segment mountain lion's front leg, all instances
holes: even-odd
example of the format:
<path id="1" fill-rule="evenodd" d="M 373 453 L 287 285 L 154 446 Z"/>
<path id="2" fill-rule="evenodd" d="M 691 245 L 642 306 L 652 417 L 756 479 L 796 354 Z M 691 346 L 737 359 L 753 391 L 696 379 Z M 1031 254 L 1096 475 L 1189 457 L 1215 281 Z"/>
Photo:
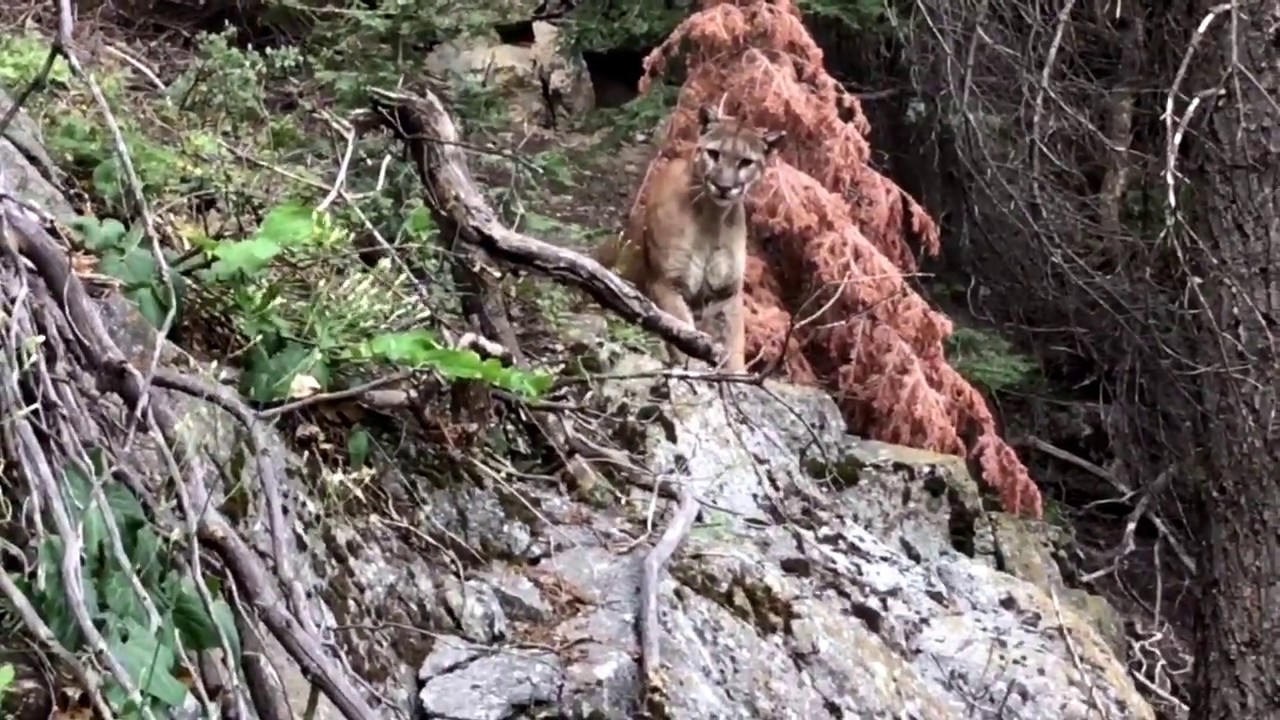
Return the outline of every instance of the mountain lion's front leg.
<path id="1" fill-rule="evenodd" d="M 723 310 L 719 339 L 723 344 L 727 356 L 721 367 L 728 373 L 740 373 L 745 372 L 745 342 L 744 307 L 742 291 L 740 287 L 731 300 L 725 303 Z"/>
<path id="2" fill-rule="evenodd" d="M 654 303 L 661 309 L 692 328 L 696 327 L 694 319 L 686 301 L 675 284 L 665 279 L 655 279 L 649 283 L 648 294 Z M 686 355 L 671 344 L 667 343 L 668 360 L 673 366 L 682 367 L 686 365 L 688 360 Z"/>

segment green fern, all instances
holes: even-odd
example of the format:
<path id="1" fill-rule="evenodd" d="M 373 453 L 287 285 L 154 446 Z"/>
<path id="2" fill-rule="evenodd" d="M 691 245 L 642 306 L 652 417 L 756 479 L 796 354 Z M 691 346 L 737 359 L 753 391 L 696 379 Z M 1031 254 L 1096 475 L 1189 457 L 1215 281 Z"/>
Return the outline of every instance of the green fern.
<path id="1" fill-rule="evenodd" d="M 957 328 L 947 341 L 946 352 L 949 362 L 965 378 L 992 393 L 1029 385 L 1037 378 L 1038 365 L 1034 358 L 1016 351 L 1008 341 L 996 334 L 969 328 Z"/>

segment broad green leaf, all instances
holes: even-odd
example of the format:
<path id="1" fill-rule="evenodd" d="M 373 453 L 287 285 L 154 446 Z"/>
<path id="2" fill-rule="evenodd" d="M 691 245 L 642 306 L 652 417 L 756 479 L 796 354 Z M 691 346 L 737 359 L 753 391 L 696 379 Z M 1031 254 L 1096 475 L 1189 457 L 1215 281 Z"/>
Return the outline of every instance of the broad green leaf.
<path id="1" fill-rule="evenodd" d="M 275 241 L 260 237 L 256 237 L 245 240 L 220 243 L 212 254 L 219 259 L 209 268 L 216 279 L 228 279 L 242 272 L 248 275 L 253 275 L 269 265 L 271 260 L 282 251 L 282 247 Z"/>
<path id="2" fill-rule="evenodd" d="M 293 204 L 286 204 L 274 208 L 264 219 L 256 234 L 256 238 L 273 243 L 280 247 L 289 247 L 304 244 L 313 238 L 316 223 L 313 208 Z"/>
<path id="3" fill-rule="evenodd" d="M 265 402 L 280 399 L 287 395 L 293 377 L 300 372 L 312 374 L 324 387 L 327 380 L 327 369 L 321 367 L 320 359 L 313 350 L 298 343 L 288 342 L 280 352 L 269 354 L 259 346 L 251 353 L 248 370 L 242 378 L 242 387 L 254 401 Z"/>
<path id="4" fill-rule="evenodd" d="M 90 617 L 94 619 L 102 619 L 103 614 L 96 582 L 88 566 L 82 564 L 81 569 L 81 586 L 83 593 L 83 604 Z"/>
<path id="5" fill-rule="evenodd" d="M 111 643 L 109 650 L 119 661 L 142 692 L 153 697 L 171 707 L 180 707 L 184 702 L 188 692 L 186 687 L 173 676 L 171 670 L 174 664 L 175 656 L 173 649 L 162 644 L 143 626 L 134 623 L 130 625 L 128 641 L 120 643 L 118 639 Z"/>
<path id="6" fill-rule="evenodd" d="M 439 348 L 439 344 L 432 333 L 422 329 L 404 332 L 378 335 L 366 343 L 367 350 L 373 356 L 392 362 L 415 364 L 422 357 L 422 353 Z"/>
<path id="7" fill-rule="evenodd" d="M 145 225 L 140 223 L 129 228 L 123 233 L 123 238 L 120 242 L 122 248 L 133 249 L 140 246 L 145 236 Z M 151 256 L 151 248 L 148 246 L 145 250 L 149 258 Z M 124 225 L 119 225 L 120 229 L 124 231 Z"/>
<path id="8" fill-rule="evenodd" d="M 91 492 L 91 479 L 84 474 L 76 463 L 68 462 L 64 467 L 64 478 L 66 482 L 66 489 L 71 500 L 82 509 L 87 505 Z"/>
<path id="9" fill-rule="evenodd" d="M 92 504 L 92 486 L 93 480 L 84 474 L 77 463 L 69 461 L 64 468 L 64 476 L 67 481 L 67 487 L 74 505 L 68 509 L 73 513 L 73 520 L 83 519 L 82 536 L 85 558 L 89 567 L 96 567 L 96 563 L 105 551 L 108 536 L 103 508 Z"/>
<path id="10" fill-rule="evenodd" d="M 4 692 L 12 685 L 16 677 L 16 672 L 12 664 L 7 663 L 0 666 L 0 697 L 3 697 Z"/>
<path id="11" fill-rule="evenodd" d="M 233 611 L 225 601 L 220 599 L 215 599 L 213 603 L 214 616 L 217 623 L 225 634 L 230 645 L 234 660 L 239 661 L 242 651 L 240 637 L 234 619 Z"/>
<path id="12" fill-rule="evenodd" d="M 159 299 L 153 287 L 142 287 L 125 293 L 127 297 L 135 304 L 140 315 L 150 323 L 156 329 L 162 328 L 169 310 Z M 175 315 L 175 320 L 179 319 Z"/>
<path id="13" fill-rule="evenodd" d="M 121 185 L 118 168 L 114 157 L 97 164 L 92 174 L 92 180 L 95 191 L 101 196 L 114 200 L 119 199 L 120 195 Z"/>
<path id="14" fill-rule="evenodd" d="M 306 371 L 315 380 L 319 383 L 322 391 L 330 387 L 332 383 L 331 368 L 324 355 L 317 352 L 313 356 L 312 360 Z"/>
<path id="15" fill-rule="evenodd" d="M 111 573 L 105 580 L 102 590 L 106 607 L 122 619 L 128 618 L 139 621 L 146 619 L 145 608 L 135 592 L 126 574 L 122 571 Z"/>
<path id="16" fill-rule="evenodd" d="M 560 228 L 561 224 L 557 221 L 553 219 L 537 213 L 529 212 L 524 215 L 523 219 L 525 229 L 530 232 L 535 233 L 549 232 Z"/>
<path id="17" fill-rule="evenodd" d="M 129 241 L 134 240 L 128 228 L 116 218 L 107 218 L 101 222 L 100 227 L 103 241 L 113 247 L 123 249 L 130 247 Z M 138 238 L 142 235 L 139 231 Z"/>
<path id="18" fill-rule="evenodd" d="M 218 634 L 219 627 L 227 638 L 233 654 L 238 658 L 241 652 L 240 640 L 232 611 L 225 601 L 215 598 L 212 603 L 213 617 L 207 613 L 194 582 L 188 577 L 182 577 L 180 592 L 176 595 L 172 615 L 174 626 L 182 635 L 185 644 L 196 650 L 207 650 L 221 647 L 221 641 Z"/>
<path id="19" fill-rule="evenodd" d="M 492 385 L 526 395 L 537 395 L 550 387 L 554 379 L 547 374 L 505 367 L 497 359 L 483 359 L 474 351 L 440 347 L 432 334 L 423 329 L 405 332 L 380 335 L 365 343 L 360 353 L 389 362 L 414 367 L 430 367 L 450 379 L 463 380 L 482 380 Z"/>
<path id="20" fill-rule="evenodd" d="M 148 286 L 158 281 L 159 277 L 155 260 L 150 248 L 139 245 L 130 248 L 122 257 L 122 274 L 116 276 L 128 286 Z"/>
<path id="21" fill-rule="evenodd" d="M 117 682 L 109 682 L 104 693 L 105 698 L 112 708 L 118 712 L 123 717 L 129 717 L 131 704 L 125 691 Z"/>
<path id="22" fill-rule="evenodd" d="M 555 381 L 555 377 L 549 373 L 514 370 L 507 370 L 501 386 L 511 391 L 529 398 L 536 398 L 551 389 Z"/>
<path id="23" fill-rule="evenodd" d="M 160 556 L 161 548 L 159 538 L 149 525 L 143 525 L 137 532 L 134 538 L 134 545 L 131 557 L 137 574 L 144 587 L 153 588 L 159 583 L 163 566 Z"/>
<path id="24" fill-rule="evenodd" d="M 110 481 L 104 484 L 103 490 L 109 507 L 118 522 L 127 524 L 137 522 L 145 522 L 147 518 L 145 511 L 141 503 L 125 485 L 114 481 Z"/>
<path id="25" fill-rule="evenodd" d="M 173 596 L 172 619 L 175 627 L 189 648 L 197 650 L 205 650 L 217 648 L 220 644 L 214 622 L 205 609 L 199 593 L 189 578 L 183 577 L 178 591 Z"/>
<path id="26" fill-rule="evenodd" d="M 404 221 L 403 228 L 413 239 L 421 241 L 427 239 L 436 228 L 435 222 L 428 209 L 423 206 L 417 206 Z"/>
<path id="27" fill-rule="evenodd" d="M 86 248 L 92 251 L 99 252 L 105 245 L 103 240 L 104 234 L 103 229 L 97 218 L 90 216 L 78 216 L 72 219 L 67 223 L 82 236 L 83 243 Z"/>

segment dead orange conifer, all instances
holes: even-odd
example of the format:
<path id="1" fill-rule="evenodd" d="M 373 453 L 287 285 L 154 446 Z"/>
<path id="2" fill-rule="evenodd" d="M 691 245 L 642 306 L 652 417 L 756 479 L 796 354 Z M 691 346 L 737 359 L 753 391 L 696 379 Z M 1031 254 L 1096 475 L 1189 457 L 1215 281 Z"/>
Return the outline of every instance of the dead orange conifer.
<path id="1" fill-rule="evenodd" d="M 869 126 L 857 100 L 823 70 L 822 53 L 806 30 L 792 0 L 703 0 L 700 10 L 685 20 L 647 60 L 642 93 L 678 53 L 688 73 L 662 149 L 651 165 L 647 177 L 670 158 L 687 151 L 697 134 L 697 107 L 724 101 L 723 112 L 760 127 L 785 130 L 789 141 L 747 201 L 755 244 L 746 277 L 747 354 L 766 366 L 778 360 L 791 381 L 820 382 L 834 392 L 854 432 L 884 441 L 974 458 L 1008 510 L 1041 517 L 1041 494 L 1014 452 L 1000 437 L 983 396 L 945 362 L 943 344 L 953 327 L 905 282 L 903 275 L 917 269 L 912 247 L 936 254 L 939 240 L 936 224 L 913 198 L 867 164 Z M 642 217 L 648 183 L 645 179 L 632 209 L 631 224 Z"/>

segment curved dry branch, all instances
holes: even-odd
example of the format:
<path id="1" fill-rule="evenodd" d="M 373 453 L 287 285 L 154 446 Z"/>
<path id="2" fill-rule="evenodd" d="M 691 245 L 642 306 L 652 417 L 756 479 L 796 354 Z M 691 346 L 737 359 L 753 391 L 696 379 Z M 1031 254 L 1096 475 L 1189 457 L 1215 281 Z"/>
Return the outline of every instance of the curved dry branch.
<path id="1" fill-rule="evenodd" d="M 370 91 L 374 117 L 406 143 L 416 163 L 426 191 L 426 202 L 444 230 L 454 227 L 462 240 L 483 250 L 493 259 L 561 280 L 584 291 L 604 307 L 665 340 L 691 356 L 716 365 L 724 352 L 709 336 L 663 312 L 635 288 L 587 256 L 510 230 L 503 226 L 476 187 L 459 144 L 458 130 L 440 100 L 427 90 L 422 97 L 376 89 Z"/>
<path id="2" fill-rule="evenodd" d="M 644 559 L 640 589 L 638 620 L 638 631 L 641 657 L 642 687 L 646 702 L 658 699 L 650 694 L 665 692 L 665 683 L 660 670 L 660 628 L 658 614 L 658 595 L 661 573 L 673 554 L 688 536 L 700 510 L 701 505 L 697 496 L 687 485 L 679 490 L 680 502 L 669 526 Z"/>

